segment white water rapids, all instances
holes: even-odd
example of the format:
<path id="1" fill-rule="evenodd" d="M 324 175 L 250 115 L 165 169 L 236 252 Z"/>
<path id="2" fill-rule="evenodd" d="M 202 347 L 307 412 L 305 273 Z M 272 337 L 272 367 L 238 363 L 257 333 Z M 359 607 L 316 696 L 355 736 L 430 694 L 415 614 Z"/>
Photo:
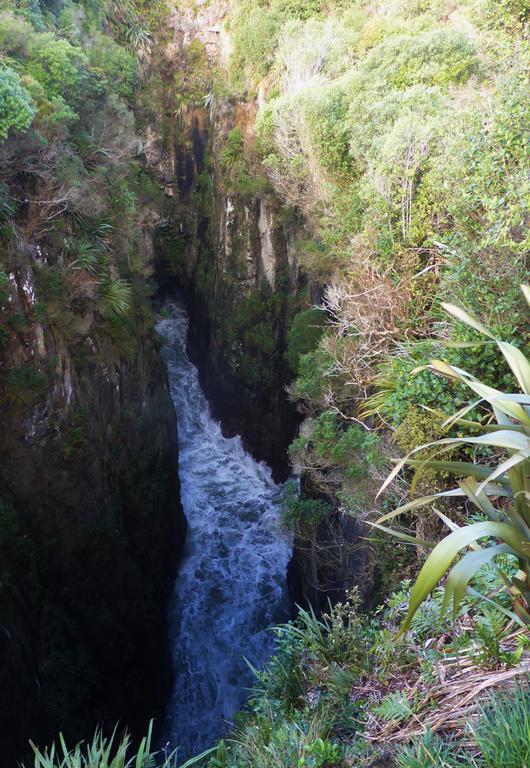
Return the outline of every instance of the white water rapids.
<path id="1" fill-rule="evenodd" d="M 175 678 L 175 686 L 167 711 L 167 737 L 172 747 L 179 747 L 179 757 L 183 758 L 209 747 L 226 732 L 226 724 L 244 702 L 253 678 L 244 658 L 255 664 L 262 664 L 271 652 L 272 638 L 269 627 L 288 618 L 288 600 L 286 592 L 286 571 L 291 549 L 289 540 L 280 524 L 280 487 L 273 482 L 269 468 L 253 459 L 243 448 L 239 437 L 228 439 L 223 436 L 219 424 L 212 419 L 206 398 L 199 385 L 197 370 L 186 355 L 187 317 L 185 310 L 177 305 L 168 305 L 172 318 L 159 321 L 157 329 L 167 343 L 163 352 L 167 364 L 171 393 L 178 419 L 179 465 L 182 503 L 189 525 L 184 555 L 180 564 L 169 616 Z"/>

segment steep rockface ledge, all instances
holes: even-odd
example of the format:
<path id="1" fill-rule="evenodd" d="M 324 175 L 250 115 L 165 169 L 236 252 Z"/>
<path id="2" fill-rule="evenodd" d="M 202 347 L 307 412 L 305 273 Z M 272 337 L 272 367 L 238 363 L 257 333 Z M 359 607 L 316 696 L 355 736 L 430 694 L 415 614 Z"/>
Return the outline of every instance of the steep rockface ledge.
<path id="1" fill-rule="evenodd" d="M 109 326 L 80 311 L 73 313 L 63 333 L 56 324 L 38 322 L 35 306 L 35 274 L 42 251 L 27 247 L 26 264 L 10 273 L 10 294 L 1 316 L 5 327 L 13 327 L 12 318 L 25 317 L 25 326 L 12 332 L 0 350 L 0 417 L 3 431 L 0 443 L 0 617 L 0 718 L 2 722 L 0 750 L 5 758 L 19 756 L 29 740 L 51 740 L 61 729 L 69 739 L 84 738 L 99 723 L 141 729 L 164 703 L 171 681 L 165 614 L 165 603 L 186 526 L 179 500 L 175 417 L 157 344 L 150 323 L 132 323 L 125 346 L 109 335 Z"/>
<path id="2" fill-rule="evenodd" d="M 242 435 L 246 448 L 273 467 L 276 477 L 284 479 L 289 469 L 285 451 L 296 433 L 300 416 L 284 390 L 294 374 L 286 362 L 287 337 L 295 313 L 319 301 L 321 287 L 311 284 L 300 270 L 296 255 L 297 241 L 308 236 L 301 214 L 283 205 L 270 189 L 264 169 L 256 159 L 254 147 L 257 102 L 230 96 L 217 96 L 212 81 L 226 79 L 227 52 L 231 45 L 222 21 L 228 5 L 222 0 L 212 0 L 205 9 L 174 11 L 164 49 L 159 51 L 164 79 L 157 112 L 160 126 L 145 138 L 151 163 L 166 192 L 166 208 L 155 242 L 155 258 L 162 285 L 171 293 L 177 285 L 186 293 L 190 318 L 190 355 L 198 365 L 202 385 L 226 433 Z M 360 583 L 362 594 L 367 594 L 368 552 L 359 538 L 365 533 L 352 518 L 338 510 L 307 536 L 296 536 L 289 576 L 293 599 L 301 605 L 308 600 L 318 609 L 327 609 L 328 598 L 342 599 L 345 589 Z M 319 552 L 332 553 L 324 562 Z"/>
<path id="3" fill-rule="evenodd" d="M 332 511 L 329 516 L 315 526 L 299 526 L 295 532 L 293 554 L 289 565 L 288 576 L 291 596 L 295 604 L 304 605 L 309 602 L 317 614 L 329 612 L 329 604 L 344 600 L 347 592 L 353 588 L 358 589 L 360 598 L 365 605 L 369 604 L 373 589 L 374 565 L 371 549 L 365 541 L 369 533 L 367 526 L 354 517 L 339 508 Z M 322 498 L 321 490 L 312 489 L 306 477 L 302 477 L 302 486 L 306 494 L 313 498 Z"/>
<path id="4" fill-rule="evenodd" d="M 270 192 L 241 194 L 230 188 L 220 162 L 223 147 L 232 129 L 240 132 L 244 143 L 253 127 L 253 113 L 237 102 L 226 101 L 217 105 L 213 116 L 198 107 L 185 114 L 176 156 L 174 200 L 166 228 L 159 230 L 157 245 L 157 269 L 169 288 L 177 283 L 186 293 L 191 321 L 189 345 L 191 355 L 199 367 L 201 383 L 227 435 L 241 434 L 247 447 L 257 458 L 267 460 L 278 477 L 285 477 L 287 467 L 285 451 L 295 432 L 298 420 L 295 408 L 286 395 L 285 387 L 292 376 L 285 359 L 287 333 L 291 319 L 299 307 L 301 281 L 294 252 L 297 224 L 291 212 L 286 212 Z"/>

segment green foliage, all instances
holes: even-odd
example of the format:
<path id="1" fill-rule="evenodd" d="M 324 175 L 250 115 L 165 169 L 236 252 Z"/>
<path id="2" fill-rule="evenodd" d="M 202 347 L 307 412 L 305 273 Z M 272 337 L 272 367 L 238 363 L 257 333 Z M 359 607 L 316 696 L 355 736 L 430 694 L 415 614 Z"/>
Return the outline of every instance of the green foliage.
<path id="1" fill-rule="evenodd" d="M 35 755 L 34 768 L 152 768 L 156 765 L 160 768 L 179 768 L 175 752 L 166 757 L 154 750 L 152 745 L 153 739 L 152 733 L 153 723 L 151 722 L 147 736 L 142 739 L 137 749 L 132 749 L 130 735 L 124 734 L 121 738 L 117 737 L 116 729 L 110 738 L 104 737 L 100 730 L 96 732 L 90 742 L 77 744 L 72 750 L 68 748 L 62 735 L 59 736 L 58 745 L 42 751 L 32 744 Z M 211 749 L 184 763 L 180 768 L 190 768 L 205 759 Z"/>
<path id="2" fill-rule="evenodd" d="M 499 337 L 510 337 L 521 349 L 525 341 L 525 314 L 517 288 L 527 269 L 528 229 L 525 225 L 528 191 L 526 126 L 529 121 L 525 62 L 520 47 L 522 7 L 510 0 L 495 7 L 486 0 L 466 1 L 459 10 L 463 22 L 456 26 L 439 1 L 402 0 L 380 10 L 362 4 L 307 5 L 303 14 L 275 3 L 236 3 L 230 22 L 235 34 L 244 33 L 251 9 L 269 27 L 267 57 L 254 45 L 247 46 L 244 66 L 236 67 L 241 83 L 251 88 L 268 73 L 263 85 L 266 94 L 256 120 L 257 147 L 274 189 L 284 201 L 306 213 L 316 236 L 297 247 L 298 262 L 310 279 L 322 283 L 356 280 L 361 292 L 366 264 L 402 291 L 408 308 L 392 329 L 393 339 L 379 356 L 364 356 L 378 390 L 362 413 L 377 414 L 394 428 L 404 423 L 410 403 L 439 410 L 463 406 L 469 399 L 467 391 L 425 371 L 415 377 L 410 374 L 428 355 L 438 355 L 439 344 L 426 342 L 441 321 L 435 291 L 472 309 Z M 315 412 L 331 401 L 347 414 L 355 398 L 343 390 L 344 334 L 329 332 L 329 343 L 300 358 L 294 392 L 306 411 Z M 491 386 L 512 388 L 510 377 L 494 344 L 447 351 L 447 361 L 456 366 L 481 368 L 483 381 Z M 469 332 L 459 325 L 451 331 L 454 342 L 470 342 Z M 376 304 L 366 312 L 378 323 Z M 278 31 L 278 19 L 291 19 Z M 255 69 L 266 60 L 264 70 Z"/>
<path id="3" fill-rule="evenodd" d="M 94 39 L 88 53 L 91 67 L 106 91 L 116 93 L 128 101 L 132 99 L 137 72 L 137 63 L 133 55 L 118 44 L 108 36 L 100 34 Z"/>
<path id="4" fill-rule="evenodd" d="M 44 34 L 36 38 L 35 45 L 31 51 L 27 70 L 29 75 L 42 84 L 51 97 L 61 98 L 73 105 L 79 105 L 93 94 L 95 83 L 88 72 L 88 60 L 83 51 L 63 39 L 57 39 L 51 34 Z"/>
<path id="5" fill-rule="evenodd" d="M 87 412 L 83 409 L 75 409 L 69 416 L 65 431 L 63 442 L 63 450 L 65 459 L 68 460 L 74 457 L 78 452 L 87 442 Z"/>
<path id="6" fill-rule="evenodd" d="M 295 19 L 305 21 L 319 15 L 323 6 L 322 0 L 272 0 L 271 5 L 271 12 L 283 20 L 288 20 Z"/>
<path id="7" fill-rule="evenodd" d="M 130 286 L 118 276 L 109 273 L 103 277 L 100 283 L 100 289 L 102 312 L 105 317 L 110 318 L 117 318 L 126 316 L 131 305 L 132 293 Z"/>
<path id="8" fill-rule="evenodd" d="M 328 517 L 332 509 L 332 505 L 324 500 L 312 498 L 296 498 L 287 500 L 284 505 L 283 512 L 285 522 L 291 527 L 304 526 L 315 526 Z"/>
<path id="9" fill-rule="evenodd" d="M 273 61 L 276 43 L 279 32 L 279 20 L 265 8 L 249 0 L 238 4 L 230 25 L 232 36 L 232 52 L 230 60 L 230 70 L 232 81 L 237 88 L 243 89 L 247 82 L 253 87 L 265 76 Z"/>
<path id="10" fill-rule="evenodd" d="M 331 766 L 339 765 L 342 761 L 342 751 L 339 746 L 321 738 L 317 738 L 311 743 L 305 746 L 304 751 L 304 755 L 298 760 L 298 766 L 307 766 L 307 768 L 331 768 Z"/>
<path id="11" fill-rule="evenodd" d="M 398 752 L 396 759 L 398 768 L 455 768 L 465 765 L 462 755 L 455 752 L 454 746 L 450 741 L 444 742 L 439 735 L 428 732 L 425 736 L 415 742 L 412 746 L 401 748 Z"/>
<path id="12" fill-rule="evenodd" d="M 422 343 L 409 348 L 404 348 L 399 355 L 389 356 L 382 361 L 377 374 L 374 379 L 377 389 L 363 408 L 364 415 L 378 415 L 388 420 L 394 425 L 398 426 L 402 424 L 412 404 L 417 407 L 425 406 L 445 411 L 454 406 L 463 406 L 467 401 L 465 390 L 459 387 L 453 387 L 443 378 L 435 376 L 430 371 L 421 371 L 413 376 L 413 371 L 425 362 L 425 355 L 433 352 L 433 345 Z"/>
<path id="13" fill-rule="evenodd" d="M 9 402 L 23 404 L 32 404 L 40 399 L 44 395 L 46 386 L 46 378 L 43 373 L 39 371 L 33 366 L 27 365 L 19 368 L 11 368 L 2 378 L 0 382 L 0 402 Z"/>
<path id="14" fill-rule="evenodd" d="M 351 174 L 353 170 L 353 162 L 350 152 L 350 127 L 347 121 L 350 103 L 348 96 L 343 88 L 336 87 L 325 90 L 318 94 L 320 98 L 311 102 L 308 107 L 307 120 L 312 139 L 316 144 L 318 158 L 324 169 L 332 173 L 337 177 Z"/>
<path id="15" fill-rule="evenodd" d="M 10 68 L 0 69 L 0 140 L 5 140 L 11 132 L 15 133 L 27 129 L 33 120 L 35 113 L 31 98 L 26 89 L 22 86 L 19 75 Z"/>
<path id="16" fill-rule="evenodd" d="M 290 21 L 305 21 L 320 15 L 323 3 L 319 0 L 274 0 L 269 4 L 262 1 L 254 3 L 250 0 L 239 0 L 234 9 L 229 21 L 232 43 L 230 70 L 232 81 L 237 88 L 242 89 L 247 85 L 254 89 L 263 77 L 268 73 L 273 63 L 276 46 L 283 25 Z"/>
<path id="17" fill-rule="evenodd" d="M 530 764 L 530 697 L 527 681 L 508 693 L 500 693 L 491 695 L 481 706 L 479 718 L 477 724 L 471 726 L 472 733 L 481 751 L 484 763 L 487 768 L 496 768 L 500 766 L 507 768 L 516 768 Z"/>
<path id="18" fill-rule="evenodd" d="M 408 698 L 404 692 L 399 691 L 389 693 L 373 711 L 377 715 L 387 721 L 392 721 L 399 723 L 406 721 L 415 713 L 411 706 Z"/>
<path id="19" fill-rule="evenodd" d="M 317 308 L 311 308 L 300 312 L 295 316 L 289 330 L 287 341 L 286 359 L 292 371 L 297 373 L 301 356 L 309 353 L 315 349 L 322 335 L 326 322 L 326 316 L 324 312 Z"/>
<path id="20" fill-rule="evenodd" d="M 0 307 L 3 307 L 8 300 L 11 292 L 11 285 L 8 277 L 5 271 L 1 265 L 0 268 Z"/>
<path id="21" fill-rule="evenodd" d="M 457 744 L 450 740 L 444 741 L 439 735 L 429 732 L 421 738 L 417 739 L 410 745 L 399 749 L 396 756 L 397 768 L 466 768 L 495 768 L 502 766 L 508 768 L 517 768 L 527 765 L 530 758 L 530 699 L 527 687 L 524 683 L 516 687 L 515 691 L 508 693 L 503 691 L 495 692 L 480 703 L 478 720 L 470 726 L 470 731 L 480 751 L 479 755 L 473 758 L 469 752 L 459 749 Z"/>
<path id="22" fill-rule="evenodd" d="M 362 66 L 361 71 L 363 77 L 374 79 L 378 85 L 384 83 L 399 89 L 403 89 L 418 84 L 446 86 L 452 83 L 464 82 L 477 68 L 478 62 L 475 47 L 469 37 L 460 32 L 440 30 L 433 30 L 417 35 L 398 35 L 390 36 L 373 49 Z"/>
<path id="23" fill-rule="evenodd" d="M 334 412 L 326 411 L 320 415 L 308 425 L 309 429 L 302 435 L 294 441 L 289 450 L 293 457 L 301 451 L 309 451 L 314 461 L 318 466 L 327 467 L 339 467 L 343 470 L 345 478 L 354 479 L 359 479 L 363 477 L 369 467 L 381 465 L 381 457 L 379 449 L 380 438 L 378 434 L 367 430 L 355 423 L 345 426 Z"/>
<path id="24" fill-rule="evenodd" d="M 239 717 L 235 733 L 219 745 L 214 757 L 207 763 L 208 768 L 290 768 L 297 766 L 372 764 L 377 755 L 370 752 L 363 734 L 363 726 L 378 717 L 388 722 L 417 724 L 429 707 L 429 673 L 436 685 L 438 664 L 445 654 L 432 647 L 433 630 L 444 635 L 451 625 L 433 627 L 432 617 L 438 613 L 444 595 L 441 589 L 420 608 L 414 620 L 414 637 L 396 640 L 392 628 L 402 615 L 409 590 L 406 584 L 404 589 L 392 595 L 385 605 L 367 614 L 359 613 L 359 597 L 354 591 L 319 620 L 311 610 L 300 610 L 296 621 L 274 628 L 276 651 L 262 671 L 255 670 L 257 681 L 247 708 Z M 494 701 L 483 701 L 478 722 L 464 738 L 466 743 L 472 735 L 481 754 L 473 758 L 461 740 L 442 737 L 429 731 L 409 745 L 398 747 L 394 758 L 399 768 L 491 768 L 495 765 L 522 766 L 527 759 L 529 698 L 526 688 L 517 693 L 513 714 L 508 709 L 509 694 L 496 695 Z M 452 653 L 467 652 L 476 647 L 474 633 L 467 631 L 460 638 L 453 628 Z M 464 625 L 476 618 L 475 610 L 493 619 L 494 607 L 466 599 Z M 405 669 L 408 683 L 402 690 L 394 690 L 381 701 L 380 687 L 397 686 Z M 410 680 L 421 671 L 426 690 L 421 685 L 410 696 Z M 485 584 L 494 589 L 500 584 L 498 576 L 492 568 Z M 495 728 L 499 739 L 488 737 Z"/>
<path id="25" fill-rule="evenodd" d="M 8 317 L 7 323 L 11 330 L 16 333 L 22 333 L 28 330 L 28 323 L 26 315 L 22 313 L 15 312 Z"/>
<path id="26" fill-rule="evenodd" d="M 495 340 L 491 332 L 473 317 L 453 305 L 444 305 L 447 312 L 472 329 L 495 341 L 524 394 L 508 394 L 484 385 L 479 379 L 463 370 L 438 360 L 432 361 L 430 368 L 437 373 L 459 381 L 479 396 L 478 401 L 448 418 L 444 424 L 463 426 L 472 430 L 471 434 L 441 440 L 415 448 L 398 464 L 382 486 L 382 491 L 406 464 L 445 470 L 464 478 L 453 491 L 437 493 L 415 500 L 380 518 L 376 525 L 380 525 L 402 513 L 426 505 L 440 497 L 451 496 L 467 498 L 488 520 L 458 527 L 448 523 L 453 532 L 437 544 L 422 567 L 411 595 L 408 613 L 401 632 L 406 630 L 418 608 L 442 577 L 449 571 L 445 592 L 444 609 L 452 600 L 454 617 L 471 580 L 481 568 L 501 554 L 508 553 L 518 561 L 519 571 L 512 580 L 504 573 L 503 580 L 509 588 L 516 612 L 515 620 L 530 623 L 530 548 L 528 542 L 530 519 L 530 507 L 528 501 L 528 471 L 530 464 L 530 413 L 527 403 L 530 392 L 530 361 L 512 344 Z M 468 445 L 491 450 L 488 465 L 477 459 L 473 462 L 448 462 L 430 458 L 419 460 L 411 457 L 427 448 L 434 448 L 438 456 L 459 445 Z M 466 418 L 471 410 L 484 401 L 492 408 L 483 421 Z M 468 547 L 472 548 L 451 568 L 454 559 Z M 478 548 L 476 542 L 482 539 L 490 539 L 488 546 Z M 494 452 L 500 449 L 508 457 L 500 459 Z M 523 291 L 530 302 L 530 294 L 524 286 Z M 494 503 L 503 498 L 502 508 Z"/>
<path id="27" fill-rule="evenodd" d="M 232 128 L 228 135 L 225 147 L 220 151 L 220 159 L 221 163 L 225 168 L 229 169 L 243 160 L 243 136 L 239 127 Z"/>
<path id="28" fill-rule="evenodd" d="M 99 262 L 100 250 L 97 243 L 86 236 L 80 236 L 82 237 L 69 239 L 65 244 L 65 249 L 68 254 L 73 260 L 71 264 L 72 269 L 83 269 L 92 273 L 96 271 Z"/>

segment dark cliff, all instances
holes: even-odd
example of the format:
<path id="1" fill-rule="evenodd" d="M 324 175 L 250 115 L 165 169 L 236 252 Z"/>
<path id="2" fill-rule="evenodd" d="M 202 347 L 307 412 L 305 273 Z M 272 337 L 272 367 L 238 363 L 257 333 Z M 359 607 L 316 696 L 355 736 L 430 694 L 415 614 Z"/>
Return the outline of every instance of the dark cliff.
<path id="1" fill-rule="evenodd" d="M 9 273 L 10 289 L 4 297 L 2 320 L 7 328 L 12 317 L 24 316 L 24 326 L 5 339 L 0 355 L 0 416 L 3 430 L 0 445 L 0 496 L 1 502 L 0 555 L 1 677 L 0 706 L 4 754 L 18 748 L 30 738 L 49 737 L 60 729 L 76 739 L 101 722 L 139 727 L 163 705 L 170 681 L 164 606 L 186 525 L 179 500 L 175 417 L 152 324 L 131 320 L 126 349 L 110 337 L 106 325 L 74 311 L 67 335 L 54 325 L 35 319 L 36 271 L 29 251 L 27 266 Z"/>

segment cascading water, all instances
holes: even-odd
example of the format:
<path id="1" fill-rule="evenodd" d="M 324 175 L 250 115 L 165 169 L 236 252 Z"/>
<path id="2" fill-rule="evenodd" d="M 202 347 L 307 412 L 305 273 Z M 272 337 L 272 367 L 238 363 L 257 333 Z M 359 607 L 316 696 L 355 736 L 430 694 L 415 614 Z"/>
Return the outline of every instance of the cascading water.
<path id="1" fill-rule="evenodd" d="M 291 549 L 289 540 L 280 525 L 280 487 L 273 482 L 270 470 L 262 463 L 257 463 L 243 448 L 239 437 L 228 439 L 223 436 L 219 424 L 212 419 L 206 398 L 199 385 L 197 370 L 186 355 L 187 315 L 182 306 L 170 305 L 171 319 L 160 320 L 156 328 L 166 342 L 163 354 L 167 364 L 171 392 L 178 420 L 181 499 L 189 524 L 186 547 L 170 607 L 170 627 L 175 675 L 175 687 L 167 711 L 168 739 L 172 747 L 179 746 L 179 757 L 189 756 L 210 746 L 226 731 L 226 723 L 245 701 L 253 677 L 244 658 L 253 664 L 264 663 L 272 648 L 270 626 L 287 619 L 289 607 L 286 586 L 286 572 Z"/>

